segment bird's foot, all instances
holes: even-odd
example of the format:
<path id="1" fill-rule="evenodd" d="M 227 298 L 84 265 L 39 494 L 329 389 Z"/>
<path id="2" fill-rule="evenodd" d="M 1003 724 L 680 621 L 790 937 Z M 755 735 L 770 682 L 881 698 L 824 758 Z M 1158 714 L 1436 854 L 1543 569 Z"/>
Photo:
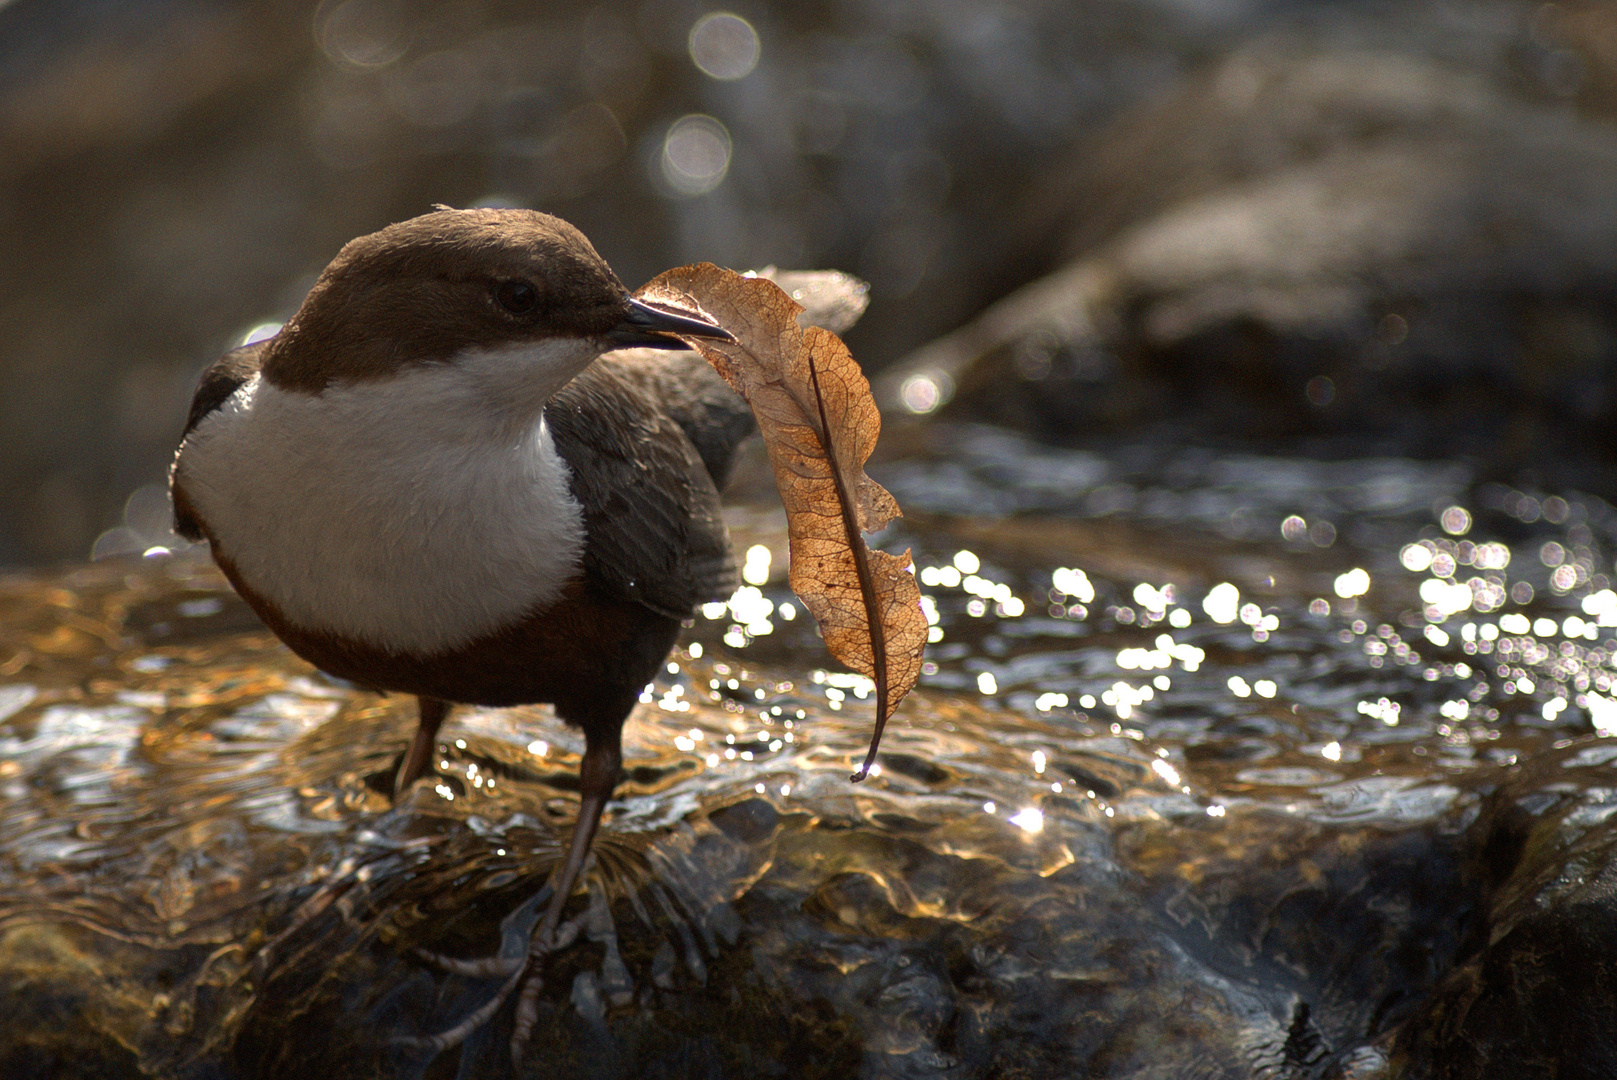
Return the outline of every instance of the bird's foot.
<path id="1" fill-rule="evenodd" d="M 569 947 L 585 928 L 586 917 L 582 915 L 559 926 L 553 936 L 536 931 L 523 955 L 515 957 L 499 956 L 467 960 L 419 949 L 414 950 L 418 957 L 447 973 L 473 978 L 506 977 L 494 997 L 451 1028 L 433 1035 L 402 1037 L 395 1041 L 413 1048 L 440 1051 L 455 1047 L 491 1021 L 515 992 L 519 992 L 511 1048 L 513 1061 L 520 1061 L 538 1016 L 538 999 L 543 987 L 543 961 L 551 953 Z"/>

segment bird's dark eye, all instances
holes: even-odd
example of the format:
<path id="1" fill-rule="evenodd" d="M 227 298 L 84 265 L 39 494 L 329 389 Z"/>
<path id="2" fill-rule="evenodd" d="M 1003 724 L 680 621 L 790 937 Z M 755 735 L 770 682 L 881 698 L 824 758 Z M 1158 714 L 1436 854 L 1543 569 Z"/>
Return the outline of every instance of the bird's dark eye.
<path id="1" fill-rule="evenodd" d="M 538 292 L 531 283 L 521 280 L 508 280 L 497 283 L 494 290 L 494 295 L 498 303 L 509 312 L 516 314 L 525 314 L 531 312 L 538 304 Z"/>

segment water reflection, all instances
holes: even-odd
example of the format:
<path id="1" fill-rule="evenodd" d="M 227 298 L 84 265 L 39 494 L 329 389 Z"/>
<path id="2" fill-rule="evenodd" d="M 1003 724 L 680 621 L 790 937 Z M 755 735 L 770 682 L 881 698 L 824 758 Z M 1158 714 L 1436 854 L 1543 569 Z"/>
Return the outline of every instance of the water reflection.
<path id="1" fill-rule="evenodd" d="M 878 771 L 858 787 L 846 782 L 869 737 L 871 682 L 834 669 L 784 584 L 781 526 L 767 513 L 736 517 L 745 583 L 727 603 L 708 606 L 647 692 L 625 735 L 625 778 L 600 842 L 580 939 L 547 973 L 543 1037 L 581 1075 L 645 1075 L 633 1046 L 662 1046 L 675 1029 L 692 1055 L 802 1055 L 848 1068 L 849 1054 L 991 1076 L 1005 1046 L 1043 1053 L 1048 1075 L 1138 1076 L 1088 1048 L 1180 1016 L 1198 1025 L 1189 1047 L 1220 1076 L 1248 1076 L 1254 1055 L 1284 1055 L 1301 1031 L 1343 1061 L 1368 1061 L 1455 955 L 1467 900 L 1457 845 L 1504 776 L 1565 749 L 1587 773 L 1532 772 L 1545 791 L 1583 799 L 1557 827 L 1588 837 L 1609 818 L 1609 762 L 1587 737 L 1616 731 L 1612 508 L 1588 499 L 1469 487 L 1447 466 L 1191 461 L 1153 473 L 964 431 L 950 460 L 913 459 L 883 473 L 912 513 L 885 544 L 913 547 L 933 637 L 920 690 L 892 722 Z M 574 807 L 581 739 L 542 709 L 460 711 L 445 731 L 434 780 L 394 808 L 378 787 L 413 722 L 409 709 L 312 674 L 264 634 L 195 554 L 97 565 L 0 584 L 0 966 L 11 972 L 42 939 L 62 958 L 50 986 L 91 1000 L 89 1028 L 114 1024 L 152 1070 L 176 1076 L 227 1053 L 329 1076 L 331 1062 L 455 1022 L 488 998 L 490 981 L 417 963 L 412 948 L 469 957 L 519 945 Z M 1170 488 L 1201 524 L 1162 530 L 1148 511 L 1127 520 L 1094 490 Z M 1032 458 L 1087 485 L 1005 488 Z M 462 1051 L 467 1070 L 502 1061 L 499 1031 Z M 1036 502 L 1039 514 L 954 515 L 1010 499 Z M 1238 507 L 1264 538 L 1231 540 L 1222 526 Z M 1292 520 L 1336 522 L 1337 541 L 1322 546 Z M 120 1004 L 94 988 L 111 978 L 135 990 Z M 1379 1019 L 1354 1003 L 1400 995 Z M 601 1065 L 600 1046 L 624 1056 L 626 1074 Z M 427 1061 L 404 1055 L 395 1075 L 419 1075 Z M 1052 1017 L 1084 1038 L 1050 1041 Z M 1151 1066 L 1173 1069 L 1179 1050 L 1161 1049 Z M 1089 1005 L 1072 997 L 1073 978 L 1094 989 Z"/>

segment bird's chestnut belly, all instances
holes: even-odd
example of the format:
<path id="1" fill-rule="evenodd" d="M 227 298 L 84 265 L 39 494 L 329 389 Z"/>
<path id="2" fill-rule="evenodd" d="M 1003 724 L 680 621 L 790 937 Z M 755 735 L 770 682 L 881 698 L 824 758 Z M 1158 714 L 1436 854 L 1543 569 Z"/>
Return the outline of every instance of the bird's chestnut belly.
<path id="1" fill-rule="evenodd" d="M 655 675 L 677 639 L 680 623 L 634 602 L 607 597 L 583 573 L 567 584 L 558 600 L 462 647 L 434 653 L 392 651 L 326 632 L 307 630 L 288 621 L 274 605 L 244 585 L 227 558 L 217 559 L 223 571 L 250 606 L 293 651 L 325 672 L 374 690 L 415 694 L 463 703 L 497 707 L 544 702 L 553 704 L 564 719 L 586 726 L 595 714 L 622 716 Z"/>

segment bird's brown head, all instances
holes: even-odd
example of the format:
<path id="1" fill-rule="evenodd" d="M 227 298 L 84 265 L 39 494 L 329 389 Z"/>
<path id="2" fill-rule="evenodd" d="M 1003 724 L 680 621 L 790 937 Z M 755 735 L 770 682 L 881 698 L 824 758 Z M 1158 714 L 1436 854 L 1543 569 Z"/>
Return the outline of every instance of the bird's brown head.
<path id="1" fill-rule="evenodd" d="M 282 388 L 318 393 L 330 385 L 387 379 L 410 366 L 451 362 L 469 352 L 577 343 L 580 368 L 599 352 L 631 345 L 682 348 L 674 333 L 726 335 L 715 327 L 657 312 L 638 304 L 580 231 L 560 218 L 526 209 L 439 209 L 348 242 L 325 270 L 300 308 L 265 352 L 263 375 Z"/>

